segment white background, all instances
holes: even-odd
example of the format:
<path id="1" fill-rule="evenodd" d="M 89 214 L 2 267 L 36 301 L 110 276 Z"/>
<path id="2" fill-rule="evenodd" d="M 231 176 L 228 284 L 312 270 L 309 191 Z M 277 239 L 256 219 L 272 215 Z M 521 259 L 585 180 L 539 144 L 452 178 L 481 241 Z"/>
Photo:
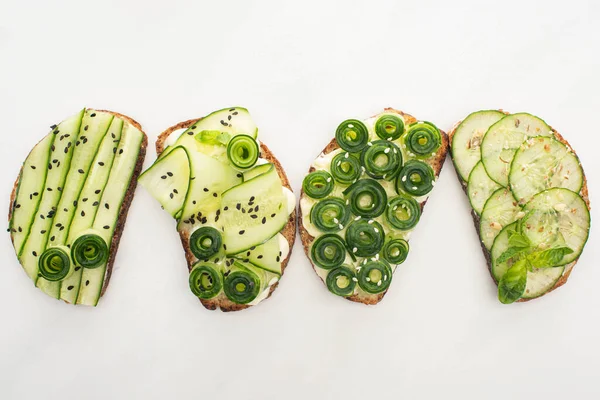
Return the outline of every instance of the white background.
<path id="1" fill-rule="evenodd" d="M 224 314 L 205 310 L 188 290 L 186 265 L 173 221 L 142 188 L 137 188 L 109 290 L 97 309 L 75 307 L 52 300 L 33 287 L 16 260 L 7 234 L 0 242 L 0 399 L 160 399 L 183 398 L 239 399 L 407 399 L 430 398 L 492 399 L 557 398 L 596 399 L 600 397 L 600 261 L 598 232 L 593 229 L 587 246 L 567 286 L 537 301 L 506 306 L 499 303 L 472 225 L 467 201 L 448 159 L 412 241 L 409 259 L 396 273 L 388 296 L 376 307 L 354 304 L 329 294 L 312 270 L 298 242 L 279 288 L 269 300 L 245 312 Z M 154 161 L 153 139 L 166 127 L 226 106 L 247 106 L 260 128 L 260 137 L 279 156 L 297 192 L 310 162 L 331 138 L 340 120 L 367 117 L 390 105 L 447 129 L 473 110 L 495 108 L 536 113 L 566 136 L 578 153 L 589 177 L 592 205 L 597 207 L 600 179 L 598 112 L 600 87 L 600 6 L 597 1 L 389 1 L 385 2 L 233 1 L 0 1 L 0 7 L 0 197 L 2 210 L 7 210 L 10 191 L 22 160 L 50 126 L 85 106 L 117 110 L 140 121 L 151 139 L 145 167 Z"/>

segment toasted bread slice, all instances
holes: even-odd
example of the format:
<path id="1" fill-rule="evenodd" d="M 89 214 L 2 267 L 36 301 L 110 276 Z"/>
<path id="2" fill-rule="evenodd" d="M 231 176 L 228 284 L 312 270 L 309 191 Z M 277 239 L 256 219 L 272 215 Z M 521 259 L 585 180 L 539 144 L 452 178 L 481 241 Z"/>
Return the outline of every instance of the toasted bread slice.
<path id="1" fill-rule="evenodd" d="M 253 306 L 246 304 L 237 304 L 228 299 L 223 292 L 211 299 L 199 299 L 203 306 L 210 310 L 215 310 L 218 308 L 225 312 L 242 310 Z M 293 211 L 290 215 L 287 223 L 280 232 L 286 239 L 289 245 L 290 250 L 287 256 L 282 262 L 282 276 L 284 272 L 292 252 L 296 234 L 296 211 Z M 181 129 L 186 129 L 203 118 L 198 118 L 181 122 L 169 128 L 160 134 L 156 142 L 156 146 L 157 156 L 160 156 L 167 146 L 165 144 L 168 137 L 174 132 Z M 269 162 L 273 163 L 281 180 L 283 185 L 290 190 L 292 190 L 289 181 L 285 172 L 279 161 L 265 144 L 260 142 L 260 157 L 265 159 Z M 189 235 L 185 233 L 179 232 L 180 238 L 184 249 L 189 271 L 191 271 L 195 258 L 189 246 Z M 267 298 L 270 297 L 279 284 L 279 281 L 271 286 Z"/>
<path id="2" fill-rule="evenodd" d="M 442 138 L 442 143 L 434 158 L 429 162 L 435 173 L 436 179 L 438 178 L 444 163 L 448 149 L 448 137 L 446 133 L 440 130 Z M 310 261 L 312 266 L 316 274 L 317 270 L 310 256 L 310 248 L 316 237 L 311 236 L 302 223 L 302 212 L 299 208 L 299 230 L 301 239 L 305 253 Z M 378 294 L 359 293 L 345 298 L 351 301 L 370 305 L 374 305 L 380 302 L 387 292 L 387 290 Z M 417 119 L 411 115 L 392 108 L 385 108 L 384 112 L 393 112 L 403 116 L 406 125 L 417 122 Z M 327 154 L 340 148 L 335 138 L 333 138 L 322 151 L 321 154 Z M 424 209 L 427 199 L 419 204 L 422 212 Z M 307 195 L 301 190 L 301 199 Z M 314 171 L 314 167 L 308 169 L 309 174 Z"/>
<path id="3" fill-rule="evenodd" d="M 490 275 L 496 284 L 498 284 L 492 273 L 492 264 L 491 253 L 485 246 L 480 239 L 480 218 L 474 210 L 471 210 L 471 213 L 477 234 L 486 262 Z M 532 298 L 522 298 L 516 301 L 521 302 L 526 302 L 543 296 L 551 292 L 565 284 L 578 260 L 577 258 L 575 261 L 565 266 L 565 271 L 552 288 L 540 296 Z M 583 178 L 583 184 L 580 193 L 589 211 L 591 209 L 589 199 L 587 181 L 584 171 Z M 575 154 L 575 152 L 566 139 L 557 131 L 551 127 L 553 133 L 556 139 L 569 148 Z M 467 187 L 467 182 L 463 180 L 455 167 L 455 172 L 463 190 L 468 198 Z M 451 144 L 454 135 L 462 120 L 454 124 L 448 135 Z M 454 162 L 453 148 L 450 145 L 450 154 Z M 498 110 L 506 115 L 510 114 L 504 110 L 500 109 Z"/>
<path id="4" fill-rule="evenodd" d="M 133 174 L 126 192 L 120 209 L 118 218 L 110 246 L 110 252 L 108 260 L 101 293 L 101 298 L 105 293 L 109 284 L 121 237 L 127 218 L 128 211 L 134 196 L 138 177 L 141 172 L 146 152 L 148 141 L 147 136 L 138 122 L 131 118 L 123 114 L 107 110 L 95 109 L 96 111 L 109 113 L 124 120 L 139 130 L 143 134 L 143 138 Z M 8 219 L 10 221 L 12 217 L 13 208 L 22 168 L 22 167 L 16 179 L 11 194 L 9 206 Z"/>

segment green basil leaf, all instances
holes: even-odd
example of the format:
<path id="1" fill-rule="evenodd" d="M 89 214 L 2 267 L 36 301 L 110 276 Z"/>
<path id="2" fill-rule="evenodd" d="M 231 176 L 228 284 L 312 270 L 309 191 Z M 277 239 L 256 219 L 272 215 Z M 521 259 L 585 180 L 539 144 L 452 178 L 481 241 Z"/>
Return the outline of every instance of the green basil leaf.
<path id="1" fill-rule="evenodd" d="M 510 304 L 521 298 L 525 290 L 527 282 L 527 262 L 525 259 L 521 259 L 514 264 L 501 278 L 498 285 L 498 299 L 504 304 Z"/>
<path id="2" fill-rule="evenodd" d="M 532 253 L 528 257 L 529 262 L 536 268 L 550 268 L 558 266 L 562 260 L 565 255 L 573 253 L 573 250 L 568 247 L 558 247 L 549 249 Z"/>
<path id="3" fill-rule="evenodd" d="M 531 244 L 529 239 L 525 236 L 524 235 L 519 233 L 516 233 L 509 236 L 508 244 L 512 247 L 519 247 L 523 248 L 530 247 Z"/>
<path id="4" fill-rule="evenodd" d="M 496 260 L 497 263 L 502 263 L 507 261 L 510 259 L 522 254 L 525 250 L 524 248 L 520 247 L 510 247 L 499 256 Z"/>

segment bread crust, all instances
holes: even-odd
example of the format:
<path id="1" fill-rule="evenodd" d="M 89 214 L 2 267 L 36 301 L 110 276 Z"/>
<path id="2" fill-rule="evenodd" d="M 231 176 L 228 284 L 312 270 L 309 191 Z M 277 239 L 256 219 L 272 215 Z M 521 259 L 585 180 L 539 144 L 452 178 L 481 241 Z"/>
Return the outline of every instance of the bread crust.
<path id="1" fill-rule="evenodd" d="M 148 140 L 147 136 L 138 122 L 131 118 L 123 114 L 108 110 L 94 109 L 88 109 L 100 112 L 105 112 L 111 114 L 124 120 L 138 129 L 143 135 L 143 137 L 135 167 L 126 193 L 123 200 L 111 242 L 109 256 L 107 263 L 106 271 L 101 292 L 101 297 L 103 297 L 108 287 L 112 273 L 113 267 L 124 227 L 126 222 L 128 211 L 132 202 L 137 184 L 137 179 L 141 171 L 145 157 Z M 9 222 L 12 217 L 13 207 L 20 178 L 22 171 L 22 166 L 16 179 L 11 193 L 8 217 Z"/>
<path id="2" fill-rule="evenodd" d="M 447 154 L 449 142 L 447 134 L 440 130 L 442 138 L 442 143 L 439 150 L 437 151 L 436 156 L 430 164 L 435 172 L 436 179 L 438 178 L 443 166 Z M 310 247 L 315 238 L 309 234 L 302 223 L 302 211 L 300 207 L 298 210 L 299 216 L 299 220 L 298 227 L 305 254 L 309 260 L 316 274 L 317 270 L 310 256 Z M 377 294 L 355 294 L 344 298 L 351 301 L 371 305 L 375 305 L 381 301 L 389 289 L 388 287 L 384 292 Z M 411 115 L 392 108 L 385 108 L 383 112 L 393 112 L 402 116 L 405 120 L 406 125 L 417 122 L 417 119 Z M 320 153 L 327 154 L 340 148 L 335 138 L 333 138 Z M 419 204 L 422 212 L 428 199 Z M 311 166 L 307 172 L 310 173 L 316 170 Z M 301 190 L 301 199 L 305 196 L 304 191 Z"/>
<path id="3" fill-rule="evenodd" d="M 219 309 L 224 312 L 239 311 L 253 306 L 251 305 L 234 303 L 227 298 L 223 292 L 217 296 L 211 299 L 199 299 L 201 303 L 206 309 L 213 310 Z M 286 224 L 280 232 L 286 239 L 289 245 L 289 252 L 286 258 L 282 262 L 282 277 L 284 273 L 291 256 L 296 235 L 296 211 L 294 210 L 290 215 Z M 260 142 L 260 156 L 269 162 L 273 163 L 282 182 L 285 187 L 292 191 L 288 178 L 280 162 L 265 144 Z M 170 135 L 177 130 L 187 128 L 201 120 L 201 118 L 181 122 L 167 129 L 158 136 L 155 146 L 159 157 L 166 147 L 165 142 Z M 185 254 L 189 272 L 190 272 L 196 259 L 191 250 L 189 244 L 189 234 L 185 232 L 178 232 Z M 279 281 L 271 286 L 268 295 L 263 301 L 270 297 L 278 286 Z"/>
<path id="4" fill-rule="evenodd" d="M 471 210 L 471 214 L 481 248 L 485 258 L 488 270 L 492 279 L 497 286 L 498 283 L 492 273 L 492 265 L 491 254 L 480 239 L 480 217 L 476 214 L 474 210 Z M 566 271 L 550 290 L 537 297 L 531 298 L 522 298 L 516 301 L 518 302 L 527 302 L 544 296 L 562 286 L 566 283 L 571 273 L 579 258 L 578 258 L 570 264 Z M 591 210 L 588 192 L 587 179 L 582 165 L 581 166 L 583 174 L 583 184 L 580 193 L 588 209 Z M 557 131 L 551 127 L 553 133 L 556 139 L 562 143 L 570 149 L 577 158 L 577 154 L 565 138 Z M 453 137 L 462 120 L 456 123 L 448 134 L 450 143 L 450 154 L 454 164 L 454 159 L 453 150 L 451 145 Z M 463 191 L 468 199 L 467 182 L 462 180 L 456 168 L 454 168 L 459 182 Z M 499 111 L 509 116 L 509 113 L 501 109 Z"/>

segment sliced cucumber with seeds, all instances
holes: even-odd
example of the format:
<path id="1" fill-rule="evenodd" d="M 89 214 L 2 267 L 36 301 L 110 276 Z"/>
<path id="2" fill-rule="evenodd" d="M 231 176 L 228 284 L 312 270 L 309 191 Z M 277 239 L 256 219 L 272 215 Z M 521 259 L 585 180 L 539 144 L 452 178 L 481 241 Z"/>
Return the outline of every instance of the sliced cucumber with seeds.
<path id="1" fill-rule="evenodd" d="M 283 193 L 281 181 L 275 167 L 271 164 L 271 170 L 234 187 L 223 193 L 221 208 L 221 225 L 224 231 L 223 238 L 227 254 L 235 254 L 261 244 L 271 238 L 283 228 L 287 222 L 288 217 L 287 208 L 287 198 Z"/>
<path id="2" fill-rule="evenodd" d="M 471 172 L 468 179 L 467 192 L 471 206 L 478 215 L 480 215 L 486 202 L 495 191 L 501 188 L 501 186 L 489 177 L 481 161 L 479 161 Z"/>
<path id="3" fill-rule="evenodd" d="M 29 234 L 33 219 L 36 214 L 37 208 L 43 192 L 46 179 L 47 167 L 52 145 L 56 135 L 50 133 L 35 146 L 30 153 L 24 163 L 19 178 L 18 186 L 14 203 L 12 206 L 12 216 L 10 222 L 11 235 L 16 254 L 19 255 L 25 240 Z"/>
<path id="4" fill-rule="evenodd" d="M 102 140 L 105 136 L 114 117 L 108 113 L 91 110 L 86 110 L 82 120 L 81 127 L 74 148 L 70 165 L 61 194 L 54 217 L 53 225 L 50 231 L 50 239 L 47 245 L 49 247 L 66 245 L 67 238 L 76 209 L 74 202 L 78 200 L 83 187 L 90 170 L 91 165 Z M 38 287 L 51 296 L 59 298 L 61 282 L 51 282 L 40 276 L 37 282 Z M 90 201 L 86 196 L 79 200 L 83 203 Z"/>
<path id="5" fill-rule="evenodd" d="M 584 200 L 576 193 L 564 188 L 552 188 L 538 194 L 523 208 L 526 215 L 524 219 L 524 233 L 529 238 L 533 245 L 542 248 L 551 248 L 557 246 L 565 246 L 571 249 L 573 253 L 565 255 L 559 265 L 564 265 L 575 261 L 580 255 L 588 238 L 590 225 L 590 213 Z"/>
<path id="6" fill-rule="evenodd" d="M 204 131 L 213 131 L 226 132 L 232 137 L 241 134 L 247 134 L 256 140 L 258 130 L 247 109 L 239 107 L 233 107 L 216 111 L 198 121 L 183 132 L 174 145 L 166 148 L 160 157 L 164 157 L 177 146 L 181 145 L 191 150 L 203 153 L 215 157 L 222 161 L 227 161 L 227 146 L 218 146 L 198 140 L 197 135 Z"/>
<path id="7" fill-rule="evenodd" d="M 516 220 L 517 216 L 521 209 L 509 190 L 502 188 L 492 194 L 485 204 L 480 219 L 480 237 L 483 243 L 488 250 L 492 247 L 495 238 L 506 225 L 510 224 Z"/>
<path id="8" fill-rule="evenodd" d="M 236 171 L 229 166 L 211 157 L 196 151 L 188 151 L 188 156 L 190 163 L 190 170 L 195 175 L 193 180 L 190 177 L 190 182 L 187 194 L 179 194 L 179 196 L 185 196 L 182 212 L 178 226 L 179 230 L 186 229 L 190 229 L 198 225 L 204 225 L 208 223 L 215 226 L 218 221 L 216 213 L 220 209 L 222 192 L 238 184 L 242 181 L 242 174 Z"/>
<path id="9" fill-rule="evenodd" d="M 130 124 L 125 124 L 108 180 L 104 190 L 92 228 L 107 244 L 110 248 L 112 241 L 112 236 L 114 232 L 122 204 L 136 166 L 141 144 L 144 137 L 142 132 Z M 100 297 L 105 278 L 107 263 L 102 266 L 92 269 L 84 269 L 81 278 L 80 288 L 77 299 L 77 304 L 96 306 Z"/>
<path id="10" fill-rule="evenodd" d="M 467 181 L 473 169 L 481 159 L 481 152 L 480 147 L 483 137 L 490 126 L 494 124 L 506 115 L 502 112 L 494 110 L 486 110 L 472 113 L 463 120 L 457 128 L 453 136 L 451 146 L 454 164 L 459 174 L 463 181 Z"/>
<path id="11" fill-rule="evenodd" d="M 53 144 L 54 149 L 50 154 L 50 162 L 44 167 L 48 170 L 42 192 L 40 192 L 41 199 L 38 205 L 29 234 L 19 255 L 19 259 L 27 274 L 35 283 L 38 279 L 38 258 L 45 249 L 49 238 L 49 234 L 56 211 L 56 206 L 60 198 L 73 153 L 74 144 L 77 138 L 84 113 L 84 109 L 80 113 L 60 123 L 57 129 L 53 131 L 56 136 Z"/>
<path id="12" fill-rule="evenodd" d="M 138 181 L 161 205 L 170 215 L 175 217 L 183 207 L 184 202 L 190 182 L 190 164 L 187 151 L 183 146 L 178 146 L 166 155 L 158 160 L 147 170 L 141 175 Z"/>
<path id="13" fill-rule="evenodd" d="M 552 268 L 535 268 L 527 272 L 527 283 L 522 298 L 533 298 L 538 297 L 544 294 L 549 290 L 553 288 L 564 272 L 565 268 L 561 266 Z M 495 239 L 491 251 L 492 266 L 491 271 L 496 282 L 499 282 L 502 277 L 512 264 L 507 261 L 501 263 L 495 262 L 509 247 L 509 231 L 516 229 L 516 222 L 505 227 Z"/>
<path id="14" fill-rule="evenodd" d="M 251 169 L 243 172 L 243 181 L 247 181 L 257 176 L 269 171 L 271 167 L 271 163 L 267 163 L 259 165 L 258 165 Z"/>
<path id="15" fill-rule="evenodd" d="M 489 176 L 495 181 L 504 187 L 508 186 L 508 177 L 511 164 L 516 151 L 524 141 L 533 136 L 548 136 L 552 134 L 551 128 L 541 119 L 530 114 L 524 113 L 508 115 L 490 127 L 485 135 L 481 144 L 481 155 L 484 166 Z"/>
<path id="16" fill-rule="evenodd" d="M 72 204 L 72 206 L 76 205 L 75 217 L 72 221 L 68 234 L 67 243 L 72 243 L 86 231 L 91 228 L 97 213 L 100 207 L 105 207 L 101 202 L 114 160 L 116 153 L 113 149 L 117 148 L 120 141 L 124 123 L 122 119 L 118 118 L 114 118 L 111 123 L 108 132 L 104 137 L 96 155 L 93 161 L 89 167 L 90 171 L 77 201 Z M 81 266 L 76 266 L 73 274 L 61 282 L 61 290 L 60 297 L 65 301 L 73 304 L 76 302 L 80 287 L 81 276 L 83 272 Z M 87 202 L 82 200 L 87 198 Z"/>
<path id="17" fill-rule="evenodd" d="M 547 189 L 557 187 L 568 189 L 578 193 L 583 185 L 583 172 L 578 159 L 568 147 L 552 137 L 541 136 L 532 138 L 523 143 L 516 153 L 509 174 L 510 187 L 516 199 L 523 203 L 529 201 L 534 195 Z"/>
<path id="18" fill-rule="evenodd" d="M 234 257 L 241 260 L 245 260 L 260 268 L 267 270 L 278 275 L 282 275 L 282 266 L 283 256 L 289 252 L 289 245 L 286 239 L 279 233 L 278 233 L 266 242 L 256 247 L 235 255 Z M 286 248 L 281 248 L 283 244 Z"/>

